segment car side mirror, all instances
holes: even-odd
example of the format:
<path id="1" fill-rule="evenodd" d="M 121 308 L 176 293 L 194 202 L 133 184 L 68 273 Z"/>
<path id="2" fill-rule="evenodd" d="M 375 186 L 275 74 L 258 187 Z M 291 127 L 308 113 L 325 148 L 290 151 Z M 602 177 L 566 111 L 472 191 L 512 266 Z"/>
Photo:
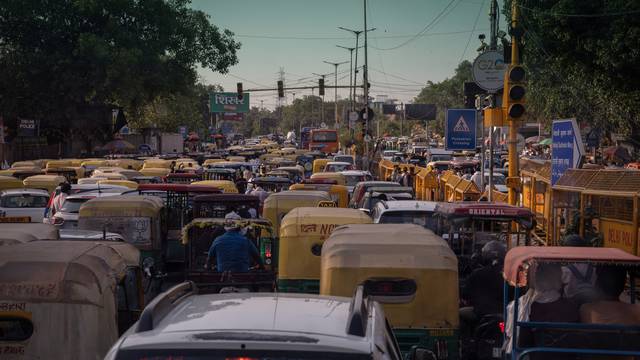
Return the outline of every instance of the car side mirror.
<path id="1" fill-rule="evenodd" d="M 359 210 L 364 212 L 369 215 L 371 214 L 371 210 L 364 208 L 359 208 Z"/>
<path id="2" fill-rule="evenodd" d="M 417 346 L 412 348 L 408 358 L 410 360 L 437 360 L 437 358 L 434 352 L 426 348 Z"/>

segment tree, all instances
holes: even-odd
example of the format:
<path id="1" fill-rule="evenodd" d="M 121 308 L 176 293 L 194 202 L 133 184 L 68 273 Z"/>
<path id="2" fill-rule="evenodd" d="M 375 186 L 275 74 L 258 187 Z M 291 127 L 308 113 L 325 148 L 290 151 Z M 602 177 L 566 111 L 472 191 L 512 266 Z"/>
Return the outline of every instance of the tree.
<path id="1" fill-rule="evenodd" d="M 167 109 L 177 111 L 184 96 L 190 96 L 197 78 L 196 65 L 223 73 L 238 61 L 236 54 L 240 44 L 234 40 L 231 32 L 216 28 L 205 13 L 189 8 L 189 0 L 103 0 L 99 1 L 87 0 L 5 0 L 0 7 L 0 105 L 5 116 L 25 116 L 47 120 L 51 123 L 61 126 L 78 117 L 78 108 L 89 104 L 120 106 L 132 114 L 145 113 L 146 107 L 164 104 Z"/>
<path id="2" fill-rule="evenodd" d="M 640 134 L 640 85 L 640 70 L 637 65 L 640 61 L 640 24 L 637 13 L 640 9 L 638 1 L 564 0 L 552 1 L 519 0 L 519 15 L 523 36 L 521 52 L 524 64 L 528 71 L 528 94 L 527 99 L 529 116 L 548 123 L 552 119 L 572 117 L 604 130 Z M 505 1 L 505 15 L 510 16 L 511 1 Z"/>
<path id="3" fill-rule="evenodd" d="M 447 108 L 464 108 L 463 93 L 463 85 L 465 81 L 471 81 L 472 77 L 471 73 L 472 65 L 470 62 L 465 60 L 459 64 L 455 70 L 454 76 L 437 83 L 429 81 L 427 84 L 415 98 L 413 103 L 431 104 L 435 104 L 437 108 L 437 112 L 435 124 L 436 131 L 442 134 L 444 131 L 444 122 Z M 411 122 L 407 122 L 406 127 L 408 129 L 412 126 Z"/>

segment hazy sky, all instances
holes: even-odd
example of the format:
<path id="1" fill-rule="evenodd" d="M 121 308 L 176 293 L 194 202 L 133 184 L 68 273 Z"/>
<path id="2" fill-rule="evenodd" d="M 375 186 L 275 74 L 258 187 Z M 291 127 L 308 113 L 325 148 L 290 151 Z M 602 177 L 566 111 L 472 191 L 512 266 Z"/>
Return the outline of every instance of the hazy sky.
<path id="1" fill-rule="evenodd" d="M 336 47 L 340 45 L 351 47 L 355 46 L 355 36 L 337 28 L 341 26 L 354 29 L 363 29 L 363 0 L 193 0 L 192 7 L 207 12 L 216 26 L 231 30 L 242 44 L 238 55 L 239 63 L 230 69 L 229 74 L 223 75 L 204 70 L 199 71 L 206 83 L 219 83 L 228 91 L 235 91 L 237 82 L 242 82 L 245 90 L 253 88 L 275 88 L 281 66 L 284 70 L 285 86 L 306 86 L 317 85 L 317 77 L 311 73 L 328 74 L 326 84 L 334 84 L 333 67 L 322 60 L 333 62 L 349 61 L 349 51 Z M 369 33 L 368 61 L 372 96 L 384 95 L 406 102 L 413 98 L 427 81 L 439 81 L 451 76 L 457 64 L 464 59 L 473 60 L 479 45 L 478 34 L 489 32 L 489 0 L 367 0 L 367 27 L 378 29 Z M 259 106 L 262 99 L 265 107 L 273 108 L 276 102 L 276 92 L 251 93 L 251 106 Z M 338 84 L 349 85 L 349 63 L 338 67 Z M 311 90 L 295 90 L 296 96 L 311 94 Z M 363 64 L 364 52 L 361 48 L 357 65 Z M 348 90 L 341 90 L 339 96 L 348 98 Z M 333 90 L 327 90 L 326 98 L 333 99 Z M 291 90 L 286 96 L 289 102 L 294 98 Z M 501 30 L 505 22 L 502 18 Z M 396 49 L 382 50 L 400 46 Z"/>

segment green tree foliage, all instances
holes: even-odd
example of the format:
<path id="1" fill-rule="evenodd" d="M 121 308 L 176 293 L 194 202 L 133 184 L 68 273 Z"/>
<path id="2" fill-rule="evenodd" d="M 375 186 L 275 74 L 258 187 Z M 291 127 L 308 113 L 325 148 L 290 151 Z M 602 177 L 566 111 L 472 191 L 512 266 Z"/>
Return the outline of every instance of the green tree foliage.
<path id="1" fill-rule="evenodd" d="M 235 41 L 231 32 L 216 28 L 205 13 L 191 9 L 188 0 L 60 0 L 56 1 L 38 0 L 4 0 L 0 6 L 0 102 L 4 113 L 58 121 L 73 118 L 75 109 L 82 104 L 110 104 L 122 106 L 127 113 L 145 113 L 147 106 L 165 105 L 168 111 L 178 111 L 184 96 L 189 97 L 196 81 L 196 65 L 219 72 L 226 72 L 229 67 L 237 63 L 236 54 L 240 44 Z"/>
<path id="2" fill-rule="evenodd" d="M 637 83 L 640 79 L 640 24 L 638 20 L 640 8 L 639 1 L 613 0 L 609 1 L 595 0 L 559 0 L 549 1 L 528 0 L 519 2 L 518 12 L 524 34 L 521 52 L 529 75 L 528 94 L 527 98 L 529 117 L 548 122 L 552 119 L 573 117 L 605 130 L 640 134 L 640 87 Z M 505 14 L 510 17 L 511 1 L 505 1 Z"/>
<path id="3" fill-rule="evenodd" d="M 461 108 L 464 106 L 463 95 L 463 85 L 465 81 L 471 81 L 472 77 L 471 73 L 472 65 L 470 62 L 465 60 L 458 65 L 453 76 L 442 81 L 436 83 L 429 81 L 427 84 L 415 98 L 413 103 L 432 104 L 436 104 L 437 110 L 436 121 L 431 123 L 430 126 L 435 126 L 435 132 L 444 133 L 444 122 L 446 114 L 446 109 L 451 108 Z M 405 125 L 405 129 L 409 129 L 413 122 L 409 121 Z"/>

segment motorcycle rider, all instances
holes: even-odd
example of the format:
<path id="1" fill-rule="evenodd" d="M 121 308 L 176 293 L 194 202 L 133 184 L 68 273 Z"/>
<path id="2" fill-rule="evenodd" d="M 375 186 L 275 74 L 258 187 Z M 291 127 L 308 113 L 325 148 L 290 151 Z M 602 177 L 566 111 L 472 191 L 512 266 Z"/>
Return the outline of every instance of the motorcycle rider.
<path id="1" fill-rule="evenodd" d="M 217 267 L 218 272 L 237 272 L 241 273 L 249 271 L 252 260 L 256 262 L 259 268 L 263 269 L 263 262 L 256 247 L 242 232 L 242 226 L 237 222 L 242 219 L 236 212 L 231 212 L 225 216 L 225 234 L 217 237 L 213 242 L 209 250 L 205 265 L 205 269 L 212 265 L 211 268 Z"/>
<path id="2" fill-rule="evenodd" d="M 481 259 L 484 266 L 473 271 L 468 277 L 462 290 L 461 298 L 465 301 L 468 306 L 460 309 L 461 328 L 470 331 L 483 316 L 494 314 L 501 314 L 503 305 L 503 282 L 502 271 L 504 258 L 506 254 L 506 246 L 502 243 L 498 241 L 491 241 L 484 245 L 481 251 Z"/>

